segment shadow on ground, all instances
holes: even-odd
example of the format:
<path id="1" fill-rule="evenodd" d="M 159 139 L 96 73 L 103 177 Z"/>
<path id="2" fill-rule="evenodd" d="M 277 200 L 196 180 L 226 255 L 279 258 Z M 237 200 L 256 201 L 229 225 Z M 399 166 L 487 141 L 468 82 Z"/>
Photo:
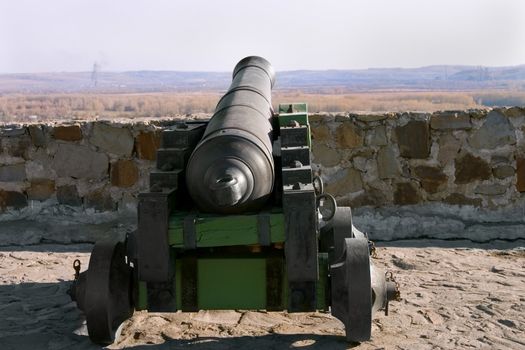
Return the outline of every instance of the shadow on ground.
<path id="1" fill-rule="evenodd" d="M 167 338 L 165 343 L 153 345 L 137 345 L 126 349 L 141 350 L 146 350 L 191 349 L 199 350 L 216 349 L 247 349 L 251 350 L 268 349 L 307 349 L 309 350 L 326 349 L 330 350 L 347 349 L 356 347 L 360 344 L 348 344 L 342 336 L 328 335 L 300 334 L 270 334 L 259 336 L 241 336 L 228 338 L 210 337 L 199 338 L 192 340 L 184 340 Z"/>
<path id="2" fill-rule="evenodd" d="M 64 281 L 55 283 L 25 283 L 6 285 L 0 285 L 0 338 L 1 348 L 5 350 L 66 349 L 97 349 L 77 330 L 82 329 L 83 319 L 66 292 L 69 287 L 70 282 Z"/>
<path id="3" fill-rule="evenodd" d="M 29 350 L 44 349 L 49 350 L 72 349 L 100 349 L 101 347 L 91 343 L 88 337 L 83 315 L 71 301 L 67 292 L 70 282 L 63 281 L 55 283 L 24 283 L 0 286 L 0 348 L 4 350 Z M 128 347 L 136 350 L 177 349 L 181 348 L 202 349 L 248 349 L 252 350 L 261 349 L 301 348 L 308 349 L 347 349 L 349 345 L 342 336 L 310 334 L 274 334 L 256 336 L 243 336 L 223 338 L 219 337 L 207 337 L 191 339 L 174 339 L 164 336 L 165 342 L 161 344 L 154 344 L 136 345 Z"/>
<path id="4" fill-rule="evenodd" d="M 477 249 L 498 250 L 504 250 L 525 247 L 525 237 L 524 239 L 510 240 L 495 240 L 487 242 L 474 242 L 470 240 L 458 239 L 445 240 L 435 239 L 410 239 L 390 241 L 376 241 L 375 243 L 377 247 L 423 248 L 469 248 Z"/>

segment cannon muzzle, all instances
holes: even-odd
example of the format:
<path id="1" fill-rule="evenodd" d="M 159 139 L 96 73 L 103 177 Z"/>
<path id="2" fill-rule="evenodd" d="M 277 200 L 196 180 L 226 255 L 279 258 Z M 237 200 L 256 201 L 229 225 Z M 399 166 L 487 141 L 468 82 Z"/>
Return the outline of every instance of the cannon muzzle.
<path id="1" fill-rule="evenodd" d="M 274 184 L 274 164 L 272 153 L 273 130 L 270 120 L 273 115 L 271 103 L 271 90 L 275 80 L 275 73 L 270 63 L 263 58 L 255 56 L 243 58 L 235 67 L 230 88 L 219 102 L 201 140 L 191 155 L 186 171 L 187 188 L 192 198 L 201 211 L 226 214 L 239 213 L 260 208 L 271 194 Z"/>

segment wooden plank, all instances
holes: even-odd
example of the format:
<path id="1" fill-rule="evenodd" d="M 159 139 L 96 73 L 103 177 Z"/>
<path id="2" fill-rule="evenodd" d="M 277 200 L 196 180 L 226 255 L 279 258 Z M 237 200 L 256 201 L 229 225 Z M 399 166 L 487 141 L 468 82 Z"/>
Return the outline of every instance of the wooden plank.
<path id="1" fill-rule="evenodd" d="M 236 215 L 220 216 L 204 215 L 200 214 L 196 220 L 196 235 L 197 247 L 213 247 L 243 245 L 251 245 L 259 243 L 259 237 L 257 227 L 257 214 L 249 215 Z M 184 217 L 190 213 L 178 212 L 170 217 L 169 226 L 169 244 L 173 247 L 180 248 L 184 248 L 183 231 L 183 225 Z M 282 213 L 270 213 L 270 239 L 272 243 L 277 243 L 284 242 L 285 237 L 284 232 L 284 217 Z"/>

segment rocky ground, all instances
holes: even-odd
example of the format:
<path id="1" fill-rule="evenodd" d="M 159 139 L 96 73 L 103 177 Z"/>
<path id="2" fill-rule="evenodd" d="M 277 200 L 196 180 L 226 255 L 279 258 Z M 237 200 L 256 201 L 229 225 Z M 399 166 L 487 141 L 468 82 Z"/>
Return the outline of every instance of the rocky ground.
<path id="1" fill-rule="evenodd" d="M 180 348 L 201 349 L 270 349 L 293 348 L 320 349 L 448 349 L 468 348 L 513 349 L 525 348 L 525 241 L 519 240 L 511 243 L 495 242 L 488 244 L 474 244 L 467 241 L 415 241 L 391 242 L 378 248 L 377 264 L 393 272 L 401 287 L 402 301 L 391 304 L 389 316 L 378 314 L 373 324 L 373 340 L 360 344 L 349 344 L 344 341 L 342 324 L 325 313 L 296 314 L 236 311 L 162 314 L 137 313 L 123 325 L 121 335 L 111 349 L 176 349 Z M 91 247 L 87 244 L 53 245 L 40 244 L 29 246 L 0 246 L 0 349 L 96 349 L 87 338 L 82 316 L 65 292 L 73 275 L 72 262 L 78 258 L 86 268 Z"/>

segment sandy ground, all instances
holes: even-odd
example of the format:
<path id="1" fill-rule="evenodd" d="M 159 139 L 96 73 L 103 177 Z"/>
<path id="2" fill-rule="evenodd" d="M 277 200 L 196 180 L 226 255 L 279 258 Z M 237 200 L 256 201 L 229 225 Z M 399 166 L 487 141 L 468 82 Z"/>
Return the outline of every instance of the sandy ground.
<path id="1" fill-rule="evenodd" d="M 342 324 L 325 313 L 297 314 L 235 311 L 161 314 L 139 312 L 123 325 L 121 335 L 111 349 L 131 348 L 136 349 L 273 349 L 294 348 L 317 349 L 445 349 L 472 348 L 503 349 L 525 349 L 525 248 L 525 241 L 476 245 L 466 242 L 409 241 L 393 243 L 379 249 L 375 263 L 393 272 L 401 287 L 402 301 L 391 304 L 390 315 L 378 314 L 373 324 L 373 340 L 360 344 L 349 344 L 344 341 Z M 97 349 L 87 338 L 82 316 L 65 292 L 73 275 L 72 262 L 78 258 L 87 267 L 90 245 L 36 245 L 25 247 L 0 247 L 0 349 Z"/>

